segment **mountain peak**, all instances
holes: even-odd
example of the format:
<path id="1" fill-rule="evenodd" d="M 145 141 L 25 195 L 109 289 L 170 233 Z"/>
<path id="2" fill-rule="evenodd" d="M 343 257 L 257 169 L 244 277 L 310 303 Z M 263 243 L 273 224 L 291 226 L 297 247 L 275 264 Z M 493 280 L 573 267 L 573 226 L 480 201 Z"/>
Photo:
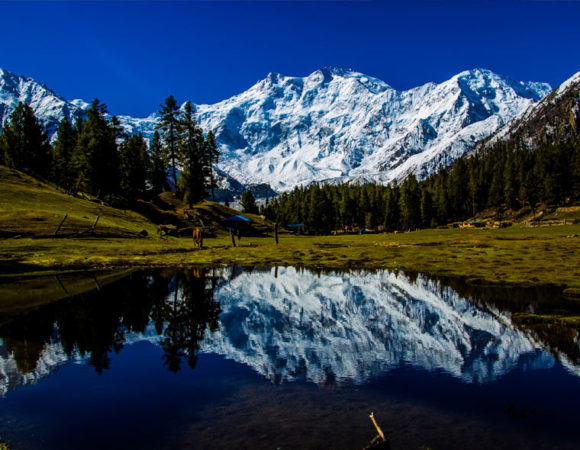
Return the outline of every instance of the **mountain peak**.
<path id="1" fill-rule="evenodd" d="M 343 76 L 355 74 L 359 74 L 356 72 L 352 69 L 348 68 L 341 68 L 334 66 L 326 66 L 318 70 L 320 70 L 325 73 L 337 76 Z"/>

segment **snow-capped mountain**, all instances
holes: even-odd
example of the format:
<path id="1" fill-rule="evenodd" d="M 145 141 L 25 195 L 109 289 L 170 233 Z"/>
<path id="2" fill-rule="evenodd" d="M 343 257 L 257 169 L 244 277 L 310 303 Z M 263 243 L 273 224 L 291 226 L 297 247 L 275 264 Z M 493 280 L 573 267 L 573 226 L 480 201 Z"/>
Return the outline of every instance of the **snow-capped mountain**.
<path id="1" fill-rule="evenodd" d="M 513 121 L 506 124 L 495 133 L 475 146 L 472 151 L 475 152 L 489 148 L 498 143 L 511 141 L 516 146 L 524 145 L 529 149 L 536 149 L 539 145 L 573 141 L 580 137 L 580 71 L 562 83 L 558 88 L 538 102 L 533 104 Z"/>
<path id="2" fill-rule="evenodd" d="M 203 128 L 215 130 L 222 154 L 220 168 L 226 173 L 244 184 L 269 183 L 275 190 L 285 190 L 314 181 L 360 178 L 382 182 L 403 178 L 411 172 L 423 177 L 435 171 L 439 165 L 447 165 L 463 154 L 479 140 L 486 137 L 551 91 L 550 85 L 542 83 L 524 83 L 480 69 L 463 72 L 440 84 L 431 83 L 406 91 L 395 90 L 380 80 L 353 71 L 333 68 L 323 68 L 304 78 L 272 74 L 243 93 L 213 105 L 197 106 L 199 121 Z"/>
<path id="3" fill-rule="evenodd" d="M 524 83 L 481 69 L 463 72 L 440 84 L 430 83 L 405 91 L 398 91 L 380 80 L 351 70 L 328 67 L 316 71 L 306 77 L 290 77 L 272 73 L 241 94 L 212 105 L 196 105 L 199 123 L 205 131 L 215 130 L 221 153 L 219 170 L 230 179 L 245 185 L 266 183 L 278 191 L 288 190 L 298 185 L 319 181 L 370 181 L 387 182 L 413 173 L 422 178 L 433 172 L 441 165 L 446 166 L 470 149 L 480 139 L 487 137 L 551 91 L 549 84 L 532 82 Z M 80 114 L 88 105 L 80 100 L 67 102 L 42 85 L 31 79 L 0 71 L 0 117 L 3 122 L 20 100 L 28 102 L 52 133 L 61 116 Z M 152 136 L 158 116 L 154 113 L 142 119 L 125 116 L 118 116 L 128 133 L 142 132 L 146 137 Z"/>
<path id="4" fill-rule="evenodd" d="M 34 111 L 37 117 L 46 129 L 50 136 L 54 135 L 58 128 L 60 122 L 66 115 L 73 124 L 77 117 L 83 114 L 83 101 L 67 101 L 52 91 L 47 87 L 31 78 L 27 77 L 18 76 L 0 68 L 0 127 L 4 124 L 19 102 L 23 102 L 29 105 Z"/>

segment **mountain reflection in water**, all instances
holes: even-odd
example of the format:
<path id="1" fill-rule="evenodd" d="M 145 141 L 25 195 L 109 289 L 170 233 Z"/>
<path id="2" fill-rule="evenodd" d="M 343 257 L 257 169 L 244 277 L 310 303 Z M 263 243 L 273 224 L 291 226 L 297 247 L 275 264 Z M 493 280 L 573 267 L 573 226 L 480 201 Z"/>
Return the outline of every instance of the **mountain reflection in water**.
<path id="1" fill-rule="evenodd" d="M 163 349 L 162 363 L 169 371 L 176 372 L 185 364 L 195 369 L 199 353 L 215 353 L 244 364 L 276 383 L 293 380 L 304 380 L 323 385 L 346 382 L 362 383 L 404 363 L 430 371 L 441 370 L 467 382 L 486 383 L 516 367 L 535 369 L 552 367 L 557 359 L 527 332 L 512 325 L 509 314 L 493 306 L 477 307 L 454 290 L 422 276 L 409 277 L 384 271 L 333 272 L 325 274 L 291 268 L 274 268 L 243 271 L 238 268 L 202 268 L 174 271 L 137 272 L 94 290 L 27 311 L 5 312 L 0 315 L 0 390 L 4 392 L 34 382 L 69 360 L 87 363 L 100 373 L 108 369 L 112 358 L 125 344 L 146 341 L 155 343 Z M 570 370 L 579 369 L 560 352 L 557 356 Z M 58 284 L 66 291 L 66 280 L 58 279 Z"/>

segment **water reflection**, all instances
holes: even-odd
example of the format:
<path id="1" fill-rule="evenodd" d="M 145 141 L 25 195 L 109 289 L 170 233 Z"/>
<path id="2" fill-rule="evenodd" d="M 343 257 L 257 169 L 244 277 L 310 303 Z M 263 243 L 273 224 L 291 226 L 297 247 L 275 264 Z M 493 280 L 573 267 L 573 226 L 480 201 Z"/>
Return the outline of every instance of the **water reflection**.
<path id="1" fill-rule="evenodd" d="M 187 365 L 194 370 L 200 352 L 219 354 L 250 367 L 274 382 L 304 380 L 323 385 L 348 382 L 361 383 L 404 364 L 432 371 L 442 371 L 470 383 L 486 383 L 515 368 L 536 369 L 552 367 L 558 359 L 577 372 L 578 334 L 572 330 L 566 331 L 568 352 L 550 351 L 539 331 L 515 322 L 507 301 L 498 292 L 486 300 L 461 286 L 445 287 L 445 283 L 420 276 L 408 276 L 381 271 L 316 273 L 292 268 L 271 268 L 248 271 L 237 268 L 198 269 L 137 272 L 118 280 L 108 275 L 91 276 L 97 289 L 71 293 L 66 280 L 50 281 L 65 299 L 44 305 L 29 299 L 32 307 L 28 309 L 21 302 L 14 308 L 0 308 L 0 392 L 34 382 L 69 360 L 90 365 L 99 375 L 110 368 L 112 359 L 125 345 L 141 341 L 155 342 L 164 352 L 160 363 L 173 373 Z M 99 283 L 99 276 L 111 282 Z"/>
<path id="2" fill-rule="evenodd" d="M 349 381 L 361 383 L 404 363 L 428 370 L 442 370 L 467 382 L 488 382 L 518 365 L 535 368 L 552 367 L 555 359 L 546 352 L 536 351 L 538 344 L 512 325 L 509 316 L 498 311 L 484 311 L 451 289 L 421 276 L 411 278 L 383 271 L 344 274 L 336 273 L 321 275 L 289 268 L 282 268 L 276 273 L 274 269 L 242 274 L 235 279 L 219 286 L 216 292 L 223 310 L 219 329 L 206 338 L 204 350 L 224 355 L 250 366 L 275 382 L 302 379 L 321 384 Z"/>
<path id="3" fill-rule="evenodd" d="M 207 268 L 178 272 L 134 273 L 121 280 L 82 294 L 70 296 L 64 300 L 27 311 L 5 312 L 0 315 L 0 335 L 2 342 L 0 349 L 0 392 L 5 392 L 21 385 L 32 383 L 68 360 L 82 362 L 94 367 L 95 371 L 100 374 L 109 368 L 113 354 L 119 353 L 125 344 L 144 340 L 157 341 L 164 351 L 163 363 L 170 371 L 177 372 L 185 360 L 191 368 L 195 367 L 201 342 L 207 329 L 216 330 L 220 310 L 219 303 L 214 300 L 215 278 L 207 275 Z M 59 279 L 59 283 L 66 287 L 67 282 Z M 48 280 L 47 285 L 53 284 Z"/>

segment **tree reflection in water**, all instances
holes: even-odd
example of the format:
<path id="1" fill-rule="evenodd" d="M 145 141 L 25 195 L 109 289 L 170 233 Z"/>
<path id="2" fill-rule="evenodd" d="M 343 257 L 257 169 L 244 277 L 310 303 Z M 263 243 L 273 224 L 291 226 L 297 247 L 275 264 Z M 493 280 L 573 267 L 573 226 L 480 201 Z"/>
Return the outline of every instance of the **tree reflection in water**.
<path id="1" fill-rule="evenodd" d="M 165 337 L 159 342 L 164 352 L 163 358 L 165 366 L 172 372 L 176 372 L 180 370 L 183 359 L 186 359 L 190 368 L 194 369 L 197 363 L 200 344 L 204 337 L 207 326 L 214 332 L 218 325 L 218 318 L 220 311 L 219 304 L 214 301 L 213 294 L 215 286 L 215 277 L 207 277 L 202 269 L 195 269 L 175 277 L 175 288 L 173 294 L 161 306 L 162 310 L 158 314 L 157 320 L 161 319 L 160 324 L 166 324 L 165 329 L 161 334 Z M 156 321 L 156 330 L 160 329 Z"/>
<path id="2" fill-rule="evenodd" d="M 192 369 L 196 366 L 200 343 L 204 337 L 206 329 L 216 330 L 220 307 L 212 295 L 217 281 L 211 269 L 197 269 L 179 271 L 134 273 L 123 279 L 94 291 L 79 295 L 23 313 L 0 316 L 0 334 L 7 353 L 13 355 L 19 371 L 24 374 L 32 372 L 36 369 L 43 350 L 48 346 L 60 343 L 68 358 L 87 358 L 89 364 L 100 374 L 110 366 L 112 354 L 120 352 L 130 334 L 147 333 L 152 325 L 159 336 L 164 353 L 163 364 L 172 372 L 179 371 L 184 359 Z"/>
<path id="3" fill-rule="evenodd" d="M 520 288 L 479 286 L 454 279 L 428 280 L 415 274 L 396 276 L 382 271 L 326 272 L 321 270 L 257 268 L 253 270 L 231 267 L 135 272 L 122 279 L 123 273 L 88 275 L 84 284 L 67 277 L 47 278 L 44 286 L 37 279 L 28 289 L 23 281 L 11 291 L 13 302 L 21 309 L 0 313 L 0 361 L 9 362 L 13 375 L 30 374 L 28 381 L 68 359 L 83 359 L 100 374 L 110 367 L 112 357 L 128 342 L 147 340 L 157 342 L 163 351 L 161 364 L 173 373 L 185 367 L 196 368 L 201 344 L 213 346 L 213 353 L 239 356 L 239 360 L 246 362 L 256 356 L 269 357 L 272 379 L 279 380 L 280 365 L 288 364 L 288 377 L 304 376 L 307 367 L 317 367 L 319 354 L 329 356 L 327 367 L 323 367 L 325 384 L 336 382 L 336 369 L 329 361 L 345 364 L 344 346 L 352 346 L 352 361 L 364 361 L 361 356 L 365 351 L 370 355 L 364 370 L 378 373 L 402 360 L 426 364 L 418 355 L 424 355 L 434 367 L 450 367 L 452 373 L 465 373 L 473 379 L 492 371 L 498 351 L 491 340 L 497 330 L 512 333 L 522 330 L 521 341 L 525 348 L 538 348 L 525 336 L 531 336 L 558 359 L 577 367 L 580 360 L 579 329 L 580 302 L 562 297 L 558 288 Z M 67 294 L 75 282 L 82 287 L 98 288 L 38 307 L 33 302 L 24 310 L 25 299 L 19 300 L 19 292 L 50 294 L 50 299 Z M 261 337 L 262 353 L 243 343 L 248 333 Z M 255 311 L 256 317 L 243 328 L 248 311 Z M 449 338 L 450 330 L 455 330 L 461 345 Z M 477 316 L 487 328 L 469 319 L 468 313 Z M 223 305 L 222 326 L 215 334 Z M 453 313 L 466 323 L 456 326 Z M 439 352 L 420 352 L 438 345 Z M 213 296 L 219 281 L 221 287 L 216 293 L 222 305 Z M 257 358 L 255 368 L 267 367 Z M 466 356 L 468 352 L 479 356 L 474 360 Z M 311 317 L 303 316 L 312 305 Z M 466 366 L 457 365 L 463 357 Z M 288 352 L 281 358 L 281 347 Z M 292 346 L 301 340 L 304 345 Z"/>

